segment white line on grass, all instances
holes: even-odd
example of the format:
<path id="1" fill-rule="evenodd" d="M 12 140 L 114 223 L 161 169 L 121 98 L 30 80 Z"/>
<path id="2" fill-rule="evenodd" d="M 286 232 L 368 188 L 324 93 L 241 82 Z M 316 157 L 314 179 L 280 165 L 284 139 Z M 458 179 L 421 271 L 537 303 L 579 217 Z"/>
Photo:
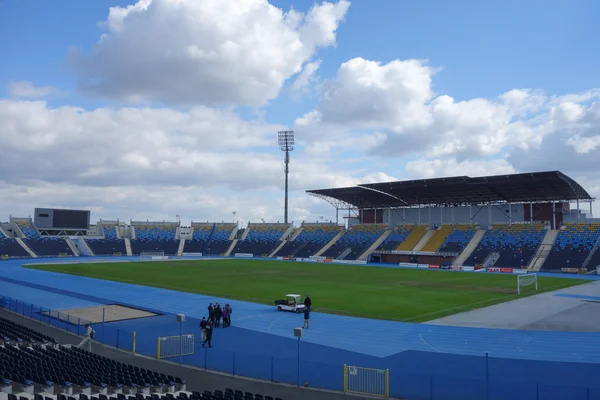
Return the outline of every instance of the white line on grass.
<path id="1" fill-rule="evenodd" d="M 492 298 L 482 301 L 476 302 L 454 307 L 433 312 L 422 314 L 417 315 L 417 316 L 402 320 L 408 322 L 412 320 L 419 319 L 426 316 L 440 314 L 447 312 L 458 310 L 466 308 L 471 308 L 478 305 L 494 302 L 494 301 L 512 297 L 516 299 L 520 297 L 520 295 L 515 293 L 502 296 Z M 555 288 L 565 288 L 565 285 L 556 285 L 545 288 L 546 289 L 542 292 L 536 294 L 544 294 L 550 291 Z M 508 301 L 509 300 L 505 300 L 501 303 Z M 451 315 L 457 312 L 450 314 Z"/>

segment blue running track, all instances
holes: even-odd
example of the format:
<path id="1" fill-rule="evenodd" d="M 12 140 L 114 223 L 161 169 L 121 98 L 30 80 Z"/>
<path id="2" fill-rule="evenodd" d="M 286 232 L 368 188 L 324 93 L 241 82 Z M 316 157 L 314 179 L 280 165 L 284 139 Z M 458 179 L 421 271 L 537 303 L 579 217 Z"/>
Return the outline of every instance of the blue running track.
<path id="1" fill-rule="evenodd" d="M 244 376 L 244 368 L 259 370 L 271 359 L 270 372 L 273 380 L 273 358 L 297 360 L 297 343 L 293 336 L 293 329 L 303 324 L 303 315 L 278 312 L 271 306 L 162 289 L 22 268 L 21 264 L 40 261 L 11 260 L 0 262 L 0 294 L 55 310 L 110 304 L 119 304 L 154 311 L 161 316 L 105 324 L 124 332 L 137 331 L 139 352 L 146 346 L 154 351 L 157 336 L 175 335 L 179 334 L 179 325 L 174 322 L 174 314 L 183 313 L 188 317 L 183 333 L 198 333 L 198 320 L 204 316 L 209 302 L 229 303 L 233 307 L 232 328 L 215 330 L 214 340 L 215 352 L 226 351 L 219 363 L 239 365 L 237 373 Z M 480 363 L 486 352 L 492 357 L 504 359 L 539 360 L 579 363 L 592 363 L 597 372 L 600 362 L 599 333 L 583 333 L 505 330 L 444 326 L 394 322 L 315 313 L 311 313 L 311 329 L 305 330 L 301 343 L 302 361 L 323 365 L 322 375 L 326 369 L 335 375 L 336 383 L 324 386 L 338 390 L 341 380 L 339 366 L 346 363 L 381 368 L 397 368 L 404 373 L 421 374 L 438 374 L 436 361 L 427 367 L 420 366 L 427 357 L 445 357 L 451 355 L 477 356 L 473 362 Z M 248 371 L 269 380 L 267 368 L 263 371 Z M 462 376 L 460 371 L 444 371 L 444 374 L 457 374 Z M 247 358 L 247 362 L 236 361 L 234 357 Z M 466 370 L 465 365 L 450 364 Z M 319 377 L 313 376 L 312 381 L 319 381 Z M 463 393 L 461 398 L 471 398 Z M 254 363 L 254 367 L 242 367 Z M 192 362 L 200 365 L 202 360 Z"/>

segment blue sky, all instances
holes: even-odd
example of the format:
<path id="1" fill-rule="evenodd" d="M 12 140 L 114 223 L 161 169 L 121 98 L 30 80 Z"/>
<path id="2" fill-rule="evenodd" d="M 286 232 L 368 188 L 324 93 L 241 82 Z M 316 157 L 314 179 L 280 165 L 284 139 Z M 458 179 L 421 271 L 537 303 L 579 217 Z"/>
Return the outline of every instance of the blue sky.
<path id="1" fill-rule="evenodd" d="M 286 126 L 296 130 L 301 143 L 293 159 L 303 167 L 293 168 L 294 217 L 311 219 L 332 211 L 302 194 L 305 189 L 358 183 L 367 180 L 444 176 L 467 170 L 472 174 L 522 171 L 526 169 L 561 169 L 577 178 L 593 192 L 600 189 L 599 182 L 583 159 L 594 159 L 600 145 L 597 101 L 600 27 L 594 17 L 600 14 L 600 3 L 591 0 L 557 1 L 407 1 L 393 0 L 334 2 L 335 12 L 320 2 L 271 0 L 272 7 L 306 13 L 317 10 L 322 17 L 330 17 L 330 25 L 305 24 L 291 33 L 279 22 L 268 20 L 266 8 L 244 16 L 239 0 L 237 11 L 209 0 L 185 3 L 186 11 L 180 13 L 170 0 L 154 0 L 146 8 L 127 14 L 120 31 L 102 28 L 112 6 L 124 10 L 137 1 L 62 1 L 0 0 L 0 91 L 4 117 L 25 118 L 31 112 L 30 127 L 14 121 L 10 129 L 0 127 L 0 137 L 26 137 L 38 144 L 49 142 L 33 151 L 13 143 L 15 157 L 31 160 L 31 172 L 4 179 L 7 186 L 0 219 L 44 205 L 90 207 L 97 216 L 164 218 L 180 213 L 191 219 L 218 219 L 238 207 L 241 220 L 280 219 L 280 154 L 269 146 L 269 131 L 275 143 L 276 130 Z M 256 32 L 218 30 L 213 38 L 199 27 L 186 25 L 186 15 L 201 19 L 211 7 L 220 7 L 217 18 L 225 27 L 229 17 L 240 26 L 259 24 L 274 35 L 297 34 L 306 51 L 289 52 L 293 42 L 258 40 L 252 46 L 264 46 L 265 65 L 254 59 L 244 66 L 254 49 L 243 41 Z M 159 112 L 178 113 L 176 119 L 191 120 L 197 107 L 217 116 L 201 137 L 181 138 L 182 132 L 194 132 L 201 122 L 170 128 Z M 174 62 L 167 54 L 177 51 L 220 49 L 225 42 L 236 42 L 239 59 L 219 58 L 220 68 L 205 58 L 183 57 Z M 139 144 L 164 140 L 163 147 L 102 155 L 102 132 Z M 148 193 L 157 193 L 152 178 L 158 177 L 197 201 L 198 207 L 183 207 L 160 196 L 148 202 Z M 74 144 L 75 138 L 99 159 L 92 165 L 84 158 L 58 166 L 62 141 Z M 321 63 L 300 94 L 293 90 L 297 78 L 310 62 Z M 538 164 L 519 164 L 520 159 L 554 151 L 565 155 L 566 161 L 547 160 Z M 264 182 L 252 187 L 220 174 L 233 174 L 241 168 Z M 224 132 L 231 132 L 233 141 L 197 148 L 188 146 L 221 140 Z M 58 115 L 67 107 L 79 107 L 92 114 Z M 82 77 L 103 83 L 87 90 L 80 85 Z M 149 114 L 131 123 L 131 113 L 150 108 Z M 18 94 L 13 83 L 28 82 L 31 90 Z M 178 71 L 170 82 L 153 85 L 171 71 Z M 235 164 L 241 159 L 259 160 L 254 167 Z M 217 204 L 205 197 L 210 192 L 223 199 Z M 62 174 L 60 179 L 44 174 L 54 168 Z M 74 47 L 81 50 L 83 57 L 68 56 Z M 42 95 L 33 88 L 52 88 L 51 93 Z M 56 119 L 44 126 L 45 113 Z M 102 34 L 108 35 L 108 44 L 98 43 Z M 69 195 L 61 195 L 60 185 L 69 188 Z M 106 117 L 105 109 L 122 114 Z M 311 112 L 319 118 L 301 120 Z M 240 145 L 240 138 L 253 143 Z"/>

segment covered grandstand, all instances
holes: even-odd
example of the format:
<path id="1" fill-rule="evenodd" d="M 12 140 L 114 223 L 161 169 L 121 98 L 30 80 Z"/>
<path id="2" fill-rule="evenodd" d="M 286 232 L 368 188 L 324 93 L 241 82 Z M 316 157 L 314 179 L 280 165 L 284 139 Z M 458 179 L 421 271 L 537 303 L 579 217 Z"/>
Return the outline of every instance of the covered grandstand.
<path id="1" fill-rule="evenodd" d="M 322 255 L 337 259 L 341 252 L 357 252 L 343 240 L 353 231 L 356 223 L 361 230 L 370 223 L 370 230 L 380 232 L 385 230 L 375 248 L 369 248 L 373 261 L 401 263 L 471 266 L 475 265 L 571 272 L 585 270 L 599 259 L 600 224 L 593 222 L 580 223 L 579 204 L 594 201 L 584 188 L 571 178 L 558 171 L 491 176 L 471 178 L 467 176 L 367 184 L 350 187 L 306 191 L 310 195 L 324 200 L 335 207 L 337 219 L 341 210 L 347 211 L 349 231 Z M 564 223 L 564 215 L 569 213 L 572 201 L 578 204 L 575 223 Z M 356 254 L 352 254 L 346 259 L 356 259 Z"/>
<path id="2" fill-rule="evenodd" d="M 485 205 L 489 207 L 512 204 L 529 204 L 529 219 L 534 222 L 536 214 L 533 209 L 535 204 L 552 204 L 551 217 L 556 213 L 555 205 L 573 202 L 593 202 L 594 200 L 581 185 L 571 178 L 558 171 L 542 172 L 491 176 L 474 178 L 466 176 L 366 184 L 350 187 L 314 190 L 308 190 L 307 194 L 324 200 L 335 206 L 338 219 L 340 209 L 355 213 L 363 223 L 376 222 L 382 218 L 384 210 L 399 210 L 429 208 L 453 208 L 461 206 L 478 206 Z M 558 221 L 553 221 L 554 228 Z"/>

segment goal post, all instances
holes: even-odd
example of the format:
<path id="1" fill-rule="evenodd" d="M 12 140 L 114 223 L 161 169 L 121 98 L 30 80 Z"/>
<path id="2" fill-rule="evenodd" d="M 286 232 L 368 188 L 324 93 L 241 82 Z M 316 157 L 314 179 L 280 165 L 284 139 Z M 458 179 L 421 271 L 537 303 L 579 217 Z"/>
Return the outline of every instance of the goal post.
<path id="1" fill-rule="evenodd" d="M 167 260 L 168 258 L 169 257 L 164 255 L 164 251 L 142 251 L 140 254 L 140 261 L 154 261 Z"/>
<path id="2" fill-rule="evenodd" d="M 528 291 L 533 290 L 538 291 L 538 283 L 537 274 L 533 273 L 534 274 L 529 274 L 517 275 L 517 293 L 520 294 L 527 288 Z"/>

